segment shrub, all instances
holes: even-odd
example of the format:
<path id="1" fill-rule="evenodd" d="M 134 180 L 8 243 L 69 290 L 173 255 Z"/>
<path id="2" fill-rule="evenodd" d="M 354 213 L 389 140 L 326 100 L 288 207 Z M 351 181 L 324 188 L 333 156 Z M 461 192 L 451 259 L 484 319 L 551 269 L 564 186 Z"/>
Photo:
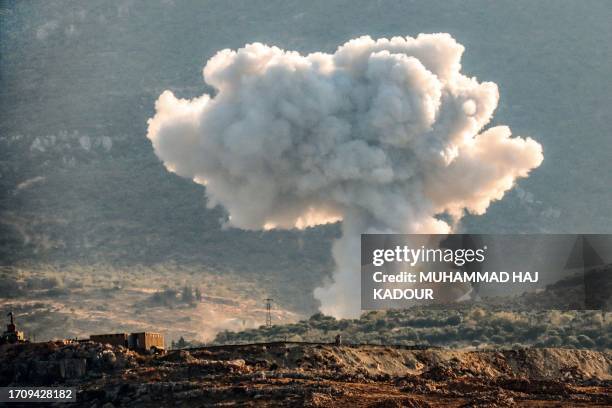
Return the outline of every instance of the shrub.
<path id="1" fill-rule="evenodd" d="M 563 339 L 562 341 L 561 337 L 555 335 L 547 338 L 544 342 L 544 344 L 548 347 L 558 347 L 562 345 L 563 343 Z"/>
<path id="2" fill-rule="evenodd" d="M 491 341 L 497 344 L 502 344 L 505 342 L 505 338 L 503 336 L 499 335 L 494 335 L 492 336 L 491 337 Z"/>
<path id="3" fill-rule="evenodd" d="M 589 337 L 583 334 L 577 335 L 577 339 L 580 345 L 585 348 L 594 348 L 595 346 L 595 342 Z"/>
<path id="4" fill-rule="evenodd" d="M 26 280 L 26 289 L 52 289 L 58 287 L 60 283 L 57 277 L 43 277 L 41 278 L 31 277 Z"/>
<path id="5" fill-rule="evenodd" d="M 451 316 L 446 319 L 446 323 L 447 325 L 456 326 L 462 323 L 462 317 L 459 315 L 454 315 L 452 316 Z"/>

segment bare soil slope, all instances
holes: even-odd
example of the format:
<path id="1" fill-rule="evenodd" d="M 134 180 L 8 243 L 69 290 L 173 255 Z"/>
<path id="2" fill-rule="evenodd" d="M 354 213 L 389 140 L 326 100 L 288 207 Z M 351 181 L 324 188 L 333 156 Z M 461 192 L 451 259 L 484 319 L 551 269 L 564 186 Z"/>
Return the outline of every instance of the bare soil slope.
<path id="1" fill-rule="evenodd" d="M 41 343 L 0 347 L 0 385 L 62 384 L 78 387 L 79 406 L 95 407 L 128 406 L 146 407 L 167 406 L 212 406 L 411 407 L 471 407 L 556 406 L 572 407 L 612 405 L 612 354 L 607 352 L 567 349 L 539 349 L 468 351 L 363 345 L 342 345 L 295 343 L 273 343 L 249 345 L 220 346 L 170 352 L 161 356 L 142 356 L 122 348 L 90 343 L 72 344 Z"/>

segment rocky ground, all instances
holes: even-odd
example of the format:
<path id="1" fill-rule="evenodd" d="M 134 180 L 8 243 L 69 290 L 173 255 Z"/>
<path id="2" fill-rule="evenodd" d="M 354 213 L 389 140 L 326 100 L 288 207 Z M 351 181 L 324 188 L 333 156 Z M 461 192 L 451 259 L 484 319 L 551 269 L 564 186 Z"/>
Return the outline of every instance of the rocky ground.
<path id="1" fill-rule="evenodd" d="M 43 385 L 58 384 L 78 387 L 78 403 L 69 406 L 98 407 L 223 406 L 398 407 L 472 407 L 549 406 L 575 407 L 612 405 L 612 353 L 567 349 L 534 349 L 475 351 L 364 345 L 360 346 L 298 343 L 272 343 L 252 345 L 222 346 L 175 351 L 162 355 L 142 355 L 126 349 L 91 343 L 70 344 L 52 343 L 0 346 L 0 386 L 15 385 Z"/>

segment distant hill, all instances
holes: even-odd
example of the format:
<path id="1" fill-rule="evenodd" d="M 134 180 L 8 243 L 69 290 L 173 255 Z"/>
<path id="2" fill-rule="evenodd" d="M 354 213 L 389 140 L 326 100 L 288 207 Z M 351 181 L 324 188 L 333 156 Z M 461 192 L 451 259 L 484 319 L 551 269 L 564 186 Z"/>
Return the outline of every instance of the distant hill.
<path id="1" fill-rule="evenodd" d="M 611 311 L 612 299 L 612 264 L 608 264 L 603 266 L 592 268 L 583 273 L 579 273 L 562 279 L 555 283 L 547 286 L 545 290 L 534 293 L 526 293 L 514 300 L 514 307 L 519 308 L 540 310 L 547 309 L 558 309 L 562 310 L 579 309 L 585 309 L 607 311 Z"/>
<path id="2" fill-rule="evenodd" d="M 148 0 L 77 2 L 72 0 L 0 2 L 0 262 L 2 266 L 27 263 L 135 265 L 174 262 L 199 265 L 204 269 L 256 275 L 276 292 L 282 305 L 309 314 L 318 307 L 310 292 L 331 274 L 332 265 L 330 242 L 339 234 L 339 224 L 302 231 L 249 232 L 222 228 L 223 208 L 206 209 L 204 188 L 167 172 L 155 156 L 146 135 L 147 120 L 154 113 L 154 101 L 165 88 L 186 99 L 212 90 L 201 81 L 203 63 L 220 49 L 240 47 L 249 42 L 260 41 L 303 52 L 331 51 L 348 39 L 367 34 L 376 37 L 448 31 L 467 47 L 464 62 L 466 72 L 499 83 L 502 97 L 496 121 L 510 123 L 518 134 L 533 136 L 544 145 L 545 165 L 502 202 L 494 204 L 485 217 L 467 217 L 462 227 L 469 232 L 564 231 L 575 229 L 610 232 L 608 178 L 601 176 L 609 173 L 610 94 L 609 68 L 612 57 L 607 43 L 611 10 L 607 1 L 565 2 L 562 8 L 553 0 L 462 4 L 445 1 L 378 3 L 368 1 L 348 2 L 253 1 L 219 2 Z"/>
<path id="3" fill-rule="evenodd" d="M 373 311 L 364 313 L 359 319 L 336 319 L 318 314 L 297 323 L 233 332 L 225 331 L 218 334 L 214 342 L 222 344 L 247 343 L 276 340 L 307 341 L 331 341 L 339 333 L 347 343 L 426 345 L 461 348 L 466 347 L 488 347 L 537 346 L 612 349 L 612 322 L 607 311 L 612 297 L 610 289 L 612 268 L 608 266 L 591 269 L 586 274 L 565 278 L 541 291 L 512 297 L 486 298 L 479 302 L 463 302 L 454 304 L 425 306 L 402 310 Z"/>

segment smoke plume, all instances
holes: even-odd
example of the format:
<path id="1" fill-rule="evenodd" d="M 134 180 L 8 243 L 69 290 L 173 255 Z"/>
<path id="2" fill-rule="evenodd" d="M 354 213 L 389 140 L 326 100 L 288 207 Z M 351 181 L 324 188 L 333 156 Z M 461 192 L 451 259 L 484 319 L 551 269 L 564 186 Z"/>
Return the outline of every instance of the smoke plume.
<path id="1" fill-rule="evenodd" d="M 330 54 L 320 52 L 304 55 L 254 42 L 238 50 L 222 50 L 209 60 L 203 70 L 205 82 L 216 89 L 215 96 L 206 95 L 190 100 L 176 98 L 171 91 L 164 91 L 156 102 L 156 115 L 149 120 L 148 137 L 167 169 L 206 186 L 209 206 L 225 206 L 230 216 L 229 225 L 244 229 L 301 228 L 342 220 L 343 236 L 332 246 L 336 267 L 332 281 L 314 291 L 324 313 L 350 318 L 359 314 L 360 233 L 369 232 L 423 233 L 448 233 L 465 212 L 483 214 L 492 201 L 501 199 L 519 177 L 525 177 L 544 160 L 540 144 L 530 138 L 512 137 L 509 127 L 502 126 L 485 129 L 498 103 L 498 86 L 462 74 L 460 62 L 464 47 L 447 34 L 421 34 L 417 38 L 401 37 L 374 40 L 366 36 L 349 41 Z"/>

